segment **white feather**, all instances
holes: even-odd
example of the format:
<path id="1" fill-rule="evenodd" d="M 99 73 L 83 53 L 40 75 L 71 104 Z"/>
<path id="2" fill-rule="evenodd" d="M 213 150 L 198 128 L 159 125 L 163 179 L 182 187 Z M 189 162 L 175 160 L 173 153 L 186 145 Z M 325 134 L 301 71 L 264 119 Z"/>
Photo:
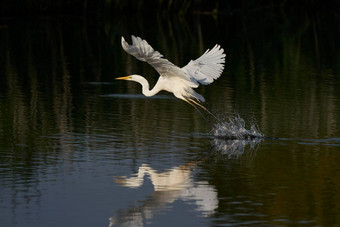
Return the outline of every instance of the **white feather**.
<path id="1" fill-rule="evenodd" d="M 223 71 L 224 68 L 225 58 L 224 50 L 219 45 L 215 45 L 214 49 L 209 50 L 209 48 L 202 56 L 195 60 L 190 61 L 186 66 L 181 69 L 189 76 L 189 77 L 194 79 L 201 84 L 206 85 L 211 83 L 220 76 Z"/>

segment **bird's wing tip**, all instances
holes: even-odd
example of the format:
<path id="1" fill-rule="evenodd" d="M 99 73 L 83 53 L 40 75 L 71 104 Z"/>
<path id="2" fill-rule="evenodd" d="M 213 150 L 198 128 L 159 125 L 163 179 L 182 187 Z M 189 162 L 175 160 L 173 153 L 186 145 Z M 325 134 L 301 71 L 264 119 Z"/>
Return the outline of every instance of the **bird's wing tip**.
<path id="1" fill-rule="evenodd" d="M 121 43 L 123 47 L 126 42 L 123 36 L 121 38 Z"/>

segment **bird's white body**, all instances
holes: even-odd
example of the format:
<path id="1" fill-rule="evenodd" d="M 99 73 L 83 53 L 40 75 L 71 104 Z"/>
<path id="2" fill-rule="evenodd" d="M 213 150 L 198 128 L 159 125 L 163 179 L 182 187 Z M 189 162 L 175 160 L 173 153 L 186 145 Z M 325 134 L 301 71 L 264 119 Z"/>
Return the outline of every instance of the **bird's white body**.
<path id="1" fill-rule="evenodd" d="M 121 43 L 124 50 L 135 57 L 139 60 L 147 62 L 156 69 L 160 76 L 155 86 L 151 90 L 148 81 L 143 77 L 139 75 L 131 75 L 131 76 L 116 78 L 120 79 L 136 81 L 142 85 L 142 93 L 146 96 L 152 96 L 163 90 L 173 93 L 176 97 L 185 101 L 192 105 L 197 104 L 206 110 L 203 106 L 199 105 L 195 100 L 204 102 L 205 100 L 203 96 L 194 91 L 200 84 L 207 85 L 211 83 L 221 75 L 224 69 L 225 57 L 224 50 L 218 45 L 211 49 L 206 51 L 202 56 L 195 60 L 191 60 L 186 66 L 181 68 L 175 65 L 163 57 L 159 52 L 154 50 L 146 41 L 138 37 L 132 36 L 132 45 L 128 44 L 122 36 Z"/>
<path id="2" fill-rule="evenodd" d="M 190 87 L 187 86 L 187 82 L 185 80 L 176 78 L 177 77 L 166 77 L 160 76 L 155 86 L 150 90 L 150 86 L 147 80 L 143 77 L 139 75 L 132 75 L 126 80 L 130 80 L 138 82 L 142 85 L 142 92 L 145 96 L 149 97 L 155 95 L 162 90 L 164 90 L 173 93 L 177 98 L 184 99 L 189 97 L 188 93 L 189 94 L 199 100 L 205 102 L 204 97 L 197 93 Z"/>

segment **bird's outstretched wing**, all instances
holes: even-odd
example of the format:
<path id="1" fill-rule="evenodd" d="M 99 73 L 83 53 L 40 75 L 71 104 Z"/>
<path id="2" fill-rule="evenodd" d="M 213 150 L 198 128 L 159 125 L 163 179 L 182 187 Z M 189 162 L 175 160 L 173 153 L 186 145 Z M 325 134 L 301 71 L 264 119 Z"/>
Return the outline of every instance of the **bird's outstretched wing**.
<path id="1" fill-rule="evenodd" d="M 129 45 L 122 36 L 121 40 L 121 44 L 124 50 L 131 55 L 135 57 L 139 60 L 144 61 L 148 63 L 155 68 L 158 73 L 162 76 L 167 77 L 172 76 L 179 77 L 187 81 L 191 87 L 197 87 L 198 83 L 192 80 L 188 77 L 183 72 L 180 68 L 172 63 L 168 60 L 164 58 L 162 54 L 155 50 L 148 44 L 146 40 L 141 39 L 140 37 L 136 37 L 132 35 L 132 45 Z"/>
<path id="2" fill-rule="evenodd" d="M 192 60 L 184 67 L 182 69 L 190 78 L 191 80 L 195 80 L 201 84 L 206 85 L 211 83 L 220 76 L 224 69 L 225 57 L 224 50 L 219 45 L 215 45 L 211 50 L 208 49 L 202 56 L 195 60 Z"/>

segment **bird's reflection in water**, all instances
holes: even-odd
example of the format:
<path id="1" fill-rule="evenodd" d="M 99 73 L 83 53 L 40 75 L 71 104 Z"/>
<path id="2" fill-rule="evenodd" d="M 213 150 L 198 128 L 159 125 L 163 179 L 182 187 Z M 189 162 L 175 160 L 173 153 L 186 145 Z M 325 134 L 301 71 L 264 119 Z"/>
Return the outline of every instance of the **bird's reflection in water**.
<path id="1" fill-rule="evenodd" d="M 110 218 L 110 227 L 114 225 L 125 226 L 142 226 L 146 221 L 151 220 L 156 213 L 166 209 L 168 205 L 177 200 L 181 200 L 187 202 L 191 202 L 195 204 L 195 210 L 201 213 L 202 216 L 208 216 L 214 213 L 218 206 L 217 192 L 214 187 L 205 181 L 194 181 L 193 172 L 197 164 L 212 159 L 221 158 L 221 156 L 226 156 L 229 158 L 238 158 L 247 151 L 254 151 L 263 140 L 262 138 L 256 139 L 230 140 L 216 138 L 212 140 L 213 149 L 210 149 L 202 154 L 198 161 L 188 163 L 180 166 L 174 167 L 164 172 L 160 172 L 154 169 L 147 164 L 140 165 L 137 173 L 130 177 L 119 177 L 115 179 L 116 183 L 129 188 L 139 188 L 144 182 L 144 177 L 148 176 L 154 186 L 154 190 L 141 205 L 128 209 L 119 211 L 115 216 Z"/>
<path id="2" fill-rule="evenodd" d="M 147 175 L 151 181 L 154 187 L 154 190 L 141 205 L 125 210 L 120 210 L 115 217 L 110 218 L 110 226 L 116 225 L 123 226 L 142 226 L 145 221 L 152 219 L 156 213 L 167 208 L 167 206 L 177 200 L 181 200 L 187 202 L 191 202 L 195 204 L 195 210 L 201 213 L 202 216 L 208 216 L 214 212 L 218 205 L 217 193 L 214 187 L 205 181 L 194 181 L 192 177 L 192 170 L 196 167 L 198 162 L 191 162 L 184 165 L 173 168 L 164 172 L 158 172 L 148 165 L 144 164 L 138 168 L 138 173 L 131 177 L 121 177 L 116 179 L 116 182 L 124 186 L 131 188 L 138 188 L 143 184 L 144 176 Z"/>

